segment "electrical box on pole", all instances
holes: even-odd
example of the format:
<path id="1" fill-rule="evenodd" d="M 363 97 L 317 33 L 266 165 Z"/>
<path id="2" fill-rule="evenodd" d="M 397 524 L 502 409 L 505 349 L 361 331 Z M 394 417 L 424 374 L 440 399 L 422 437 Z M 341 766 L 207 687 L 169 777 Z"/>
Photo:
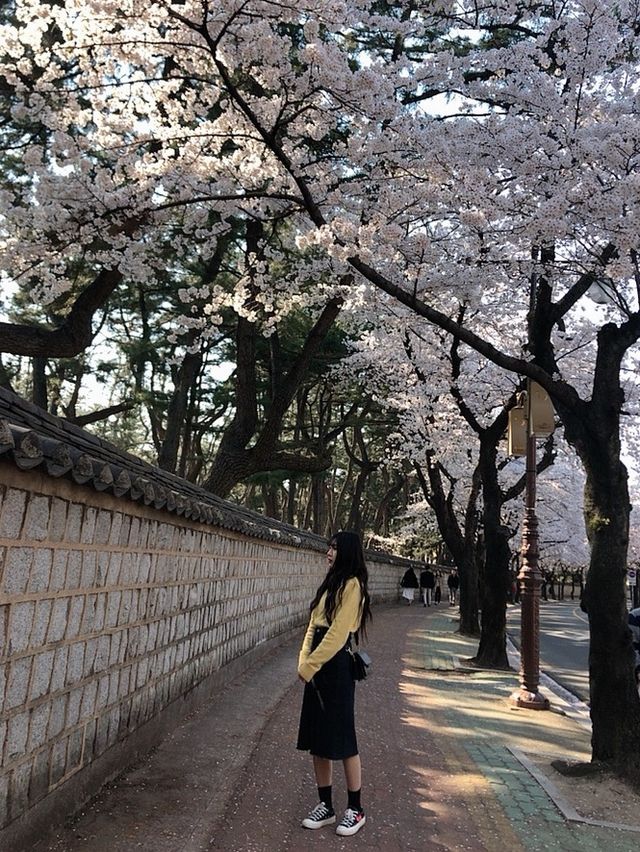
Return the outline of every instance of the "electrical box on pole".
<path id="1" fill-rule="evenodd" d="M 533 381 L 529 381 L 528 392 L 530 415 L 530 432 L 538 438 L 545 438 L 553 433 L 555 426 L 555 414 L 552 402 L 549 396 L 542 386 Z"/>
<path id="2" fill-rule="evenodd" d="M 526 456 L 527 442 L 528 433 L 527 426 L 526 409 L 522 406 L 516 406 L 509 411 L 508 432 L 508 445 L 507 452 L 509 456 Z"/>

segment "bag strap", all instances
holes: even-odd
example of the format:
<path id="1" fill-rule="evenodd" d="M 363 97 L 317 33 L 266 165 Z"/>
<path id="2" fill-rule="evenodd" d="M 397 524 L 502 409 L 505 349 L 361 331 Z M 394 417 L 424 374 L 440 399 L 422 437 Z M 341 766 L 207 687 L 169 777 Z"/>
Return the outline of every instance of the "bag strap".
<path id="1" fill-rule="evenodd" d="M 356 630 L 356 631 L 349 634 L 348 646 L 350 650 L 352 643 L 352 639 L 355 641 L 355 645 L 357 649 L 359 646 L 359 631 Z"/>

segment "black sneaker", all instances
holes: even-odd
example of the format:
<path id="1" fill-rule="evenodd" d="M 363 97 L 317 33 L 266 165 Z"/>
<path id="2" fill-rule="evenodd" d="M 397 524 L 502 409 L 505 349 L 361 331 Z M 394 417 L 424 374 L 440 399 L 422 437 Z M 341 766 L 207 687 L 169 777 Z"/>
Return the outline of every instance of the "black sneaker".
<path id="1" fill-rule="evenodd" d="M 320 802 L 302 822 L 302 826 L 308 829 L 319 829 L 326 825 L 335 823 L 336 817 L 335 812 L 327 807 L 324 802 Z"/>
<path id="2" fill-rule="evenodd" d="M 343 818 L 336 829 L 336 834 L 343 836 L 349 836 L 357 833 L 367 820 L 363 811 L 347 808 Z"/>

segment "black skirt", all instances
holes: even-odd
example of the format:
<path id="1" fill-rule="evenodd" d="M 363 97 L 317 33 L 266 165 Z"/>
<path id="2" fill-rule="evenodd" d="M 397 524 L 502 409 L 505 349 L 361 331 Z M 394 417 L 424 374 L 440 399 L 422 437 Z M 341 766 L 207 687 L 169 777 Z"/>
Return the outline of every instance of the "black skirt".
<path id="1" fill-rule="evenodd" d="M 352 675 L 351 655 L 344 647 L 321 667 L 310 683 L 305 684 L 297 744 L 297 749 L 309 751 L 312 755 L 333 760 L 341 760 L 358 754 L 354 717 L 355 682 Z M 328 628 L 316 628 L 312 643 L 312 650 L 318 646 Z"/>

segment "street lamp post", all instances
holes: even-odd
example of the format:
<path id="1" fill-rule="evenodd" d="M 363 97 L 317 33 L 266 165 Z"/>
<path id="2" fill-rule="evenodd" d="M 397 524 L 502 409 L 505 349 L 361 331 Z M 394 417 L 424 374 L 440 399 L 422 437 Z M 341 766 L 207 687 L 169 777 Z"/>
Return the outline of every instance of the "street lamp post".
<path id="1" fill-rule="evenodd" d="M 538 521 L 535 509 L 536 499 L 536 437 L 532 414 L 532 399 L 531 384 L 529 382 L 524 409 L 524 416 L 526 427 L 526 480 L 525 501 L 521 553 L 521 566 L 518 576 L 520 584 L 521 612 L 521 647 L 520 688 L 511 695 L 511 703 L 515 706 L 537 710 L 549 710 L 549 702 L 539 691 L 539 610 L 541 579 L 539 564 L 538 535 Z"/>

